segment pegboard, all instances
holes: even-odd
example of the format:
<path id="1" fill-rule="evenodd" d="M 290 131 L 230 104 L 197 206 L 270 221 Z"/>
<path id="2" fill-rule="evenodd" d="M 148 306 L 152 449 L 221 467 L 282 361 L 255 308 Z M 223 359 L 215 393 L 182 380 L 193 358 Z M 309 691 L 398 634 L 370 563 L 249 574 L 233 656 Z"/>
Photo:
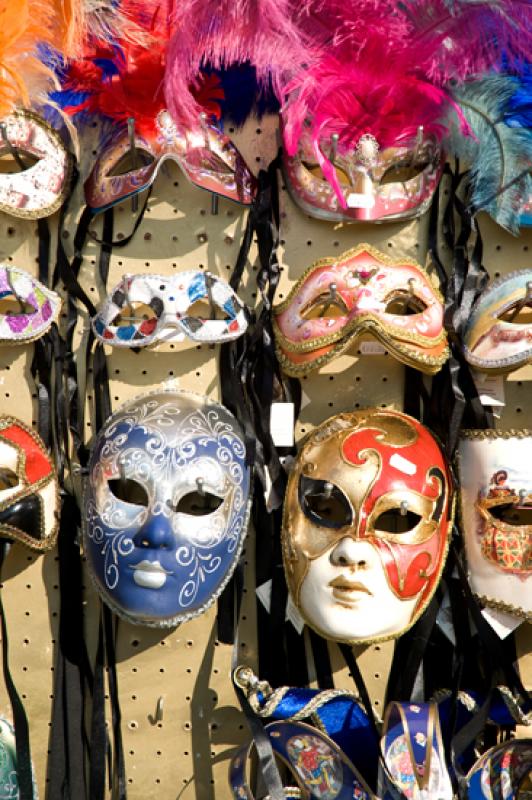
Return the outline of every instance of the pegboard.
<path id="1" fill-rule="evenodd" d="M 249 738 L 249 731 L 237 706 L 229 677 L 232 649 L 215 640 L 215 609 L 169 632 L 119 622 L 117 646 L 117 666 L 129 800 L 140 800 L 154 793 L 163 800 L 230 798 L 227 767 L 237 747 Z M 191 186 L 175 166 L 167 165 L 155 184 L 144 219 L 131 244 L 112 252 L 108 288 L 112 288 L 125 273 L 150 272 L 170 275 L 186 269 L 204 269 L 228 279 L 235 262 L 246 221 L 246 211 L 220 198 L 217 216 L 211 214 L 211 195 Z M 10 634 L 10 659 L 13 675 L 27 710 L 38 787 L 44 797 L 53 683 L 54 646 L 57 634 L 59 599 L 56 554 L 36 556 L 15 544 L 3 569 L 3 595 Z M 367 242 L 394 256 L 409 256 L 425 263 L 428 218 L 386 225 L 336 225 L 311 219 L 297 210 L 283 186 L 281 190 L 281 277 L 276 300 L 282 300 L 302 272 L 318 258 L 342 253 L 360 242 Z M 298 440 L 316 425 L 335 413 L 369 405 L 401 409 L 405 368 L 388 355 L 362 355 L 358 344 L 353 349 L 303 380 L 303 405 L 295 432 Z M 192 390 L 219 399 L 218 345 L 167 344 L 150 351 L 107 350 L 112 406 L 159 385 Z M 29 369 L 33 351 L 30 345 L 0 349 L 0 394 L 2 411 L 35 423 L 36 400 Z M 482 220 L 486 266 L 492 276 L 529 265 L 532 231 L 515 240 L 487 220 Z M 0 258 L 37 274 L 37 225 L 0 214 Z M 256 667 L 253 531 L 249 532 L 245 547 L 246 569 L 240 633 L 238 643 L 239 661 Z M 230 131 L 251 168 L 266 167 L 277 150 L 276 119 L 249 123 L 241 132 Z M 380 715 L 393 649 L 392 641 L 354 649 L 376 710 Z M 499 421 L 501 427 L 530 427 L 532 366 L 513 373 L 505 380 L 506 402 Z M 98 246 L 89 240 L 79 279 L 95 306 L 106 295 L 97 278 Z M 94 654 L 98 603 L 88 577 L 84 585 L 88 646 Z M 532 626 L 522 625 L 517 634 L 525 681 L 532 685 Z M 135 219 L 128 201 L 115 210 L 115 239 L 127 236 Z M 329 646 L 336 686 L 354 688 L 336 645 Z M 69 255 L 82 201 L 81 181 L 65 228 L 65 246 Z M 90 130 L 84 140 L 82 174 L 86 174 L 97 151 L 97 131 Z M 238 294 L 251 306 L 256 300 L 255 275 L 249 269 Z M 86 432 L 89 439 L 95 431 L 90 375 L 86 378 Z M 75 339 L 78 353 L 88 332 L 88 321 L 82 309 Z M 9 705 L 3 684 L 0 680 L 0 714 L 10 716 Z M 95 222 L 94 231 L 100 233 L 100 221 Z"/>

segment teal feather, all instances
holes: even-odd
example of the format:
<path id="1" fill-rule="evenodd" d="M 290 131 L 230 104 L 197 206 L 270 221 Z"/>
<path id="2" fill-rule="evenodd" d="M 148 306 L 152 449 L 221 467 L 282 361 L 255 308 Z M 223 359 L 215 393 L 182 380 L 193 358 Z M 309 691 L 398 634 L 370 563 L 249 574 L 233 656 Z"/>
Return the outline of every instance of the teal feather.
<path id="1" fill-rule="evenodd" d="M 470 127 L 472 135 L 463 136 L 455 122 L 451 120 L 449 137 L 445 143 L 448 151 L 470 167 L 470 203 L 475 211 L 485 210 L 500 225 L 514 234 L 519 233 L 519 217 L 524 204 L 532 194 L 532 179 L 530 173 L 532 162 L 532 129 L 509 127 L 505 121 L 505 114 L 511 106 L 512 99 L 519 90 L 519 80 L 511 76 L 498 74 L 487 76 L 467 83 L 453 90 L 453 95 Z"/>

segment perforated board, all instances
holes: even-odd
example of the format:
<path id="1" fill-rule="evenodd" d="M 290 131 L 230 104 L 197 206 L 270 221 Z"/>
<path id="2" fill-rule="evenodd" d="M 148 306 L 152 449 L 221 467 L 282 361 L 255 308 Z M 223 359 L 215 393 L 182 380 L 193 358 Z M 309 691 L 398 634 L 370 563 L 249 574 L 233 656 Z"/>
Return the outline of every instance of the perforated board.
<path id="1" fill-rule="evenodd" d="M 232 648 L 216 643 L 213 611 L 168 633 L 119 623 L 117 656 L 129 800 L 139 800 L 154 793 L 163 800 L 228 798 L 227 769 L 231 754 L 250 735 L 237 708 L 229 677 Z M 212 216 L 210 196 L 190 186 L 177 168 L 169 166 L 157 182 L 143 223 L 130 245 L 113 253 L 108 286 L 114 286 L 125 272 L 174 273 L 195 267 L 228 277 L 233 267 L 245 224 L 245 211 L 220 199 L 218 215 Z M 53 673 L 53 661 L 59 606 L 56 554 L 35 557 L 15 544 L 6 563 L 3 576 L 3 594 L 10 634 L 10 662 L 16 683 L 25 703 L 31 727 L 31 742 L 40 794 L 44 795 Z M 363 241 L 395 255 L 410 255 L 424 262 L 427 220 L 383 226 L 336 226 L 312 220 L 300 213 L 282 190 L 282 276 L 277 297 L 282 300 L 297 277 L 318 257 L 338 254 Z M 364 356 L 355 349 L 303 381 L 305 400 L 297 426 L 297 439 L 335 412 L 371 405 L 401 408 L 404 368 L 388 356 Z M 175 386 L 218 397 L 217 349 L 209 346 L 171 345 L 149 352 L 109 351 L 112 402 L 116 404 L 158 385 Z M 0 349 L 0 394 L 2 410 L 30 422 L 36 410 L 30 373 L 32 346 Z M 532 232 L 516 240 L 484 219 L 485 264 L 492 276 L 529 264 Z M 0 257 L 37 274 L 37 225 L 0 215 Z M 501 427 L 530 427 L 532 366 L 510 375 L 505 383 L 506 403 L 499 422 Z M 386 643 L 356 649 L 375 709 L 381 711 L 393 645 Z M 240 661 L 255 666 L 255 606 L 253 582 L 253 535 L 250 531 L 246 547 L 247 566 L 239 647 Z M 264 124 L 251 123 L 235 137 L 248 163 L 257 168 L 265 166 L 276 152 L 275 119 Z M 104 297 L 96 278 L 97 246 L 89 242 L 81 275 L 82 283 L 95 304 Z M 525 681 L 532 685 L 532 626 L 523 625 L 517 633 Z M 85 587 L 88 641 L 93 652 L 96 633 L 97 603 L 88 578 Z M 330 651 L 337 686 L 353 687 L 335 645 Z M 115 236 L 130 232 L 133 217 L 128 203 L 116 211 Z M 81 202 L 79 190 L 64 240 L 69 253 Z M 245 302 L 254 304 L 254 273 L 249 271 L 240 294 Z M 87 436 L 93 432 L 90 380 L 87 395 Z M 0 687 L 0 714 L 10 716 L 3 683 Z M 86 140 L 84 151 L 86 167 L 97 150 Z M 84 318 L 75 338 L 78 346 L 88 327 Z M 162 708 L 162 721 L 156 718 L 157 704 Z"/>

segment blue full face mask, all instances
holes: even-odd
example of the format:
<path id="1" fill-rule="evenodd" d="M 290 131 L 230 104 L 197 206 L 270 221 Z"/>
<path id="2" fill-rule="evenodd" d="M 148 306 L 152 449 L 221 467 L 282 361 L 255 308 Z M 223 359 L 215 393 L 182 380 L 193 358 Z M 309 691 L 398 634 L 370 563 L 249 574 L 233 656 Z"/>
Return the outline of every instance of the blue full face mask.
<path id="1" fill-rule="evenodd" d="M 91 456 L 85 499 L 84 548 L 96 588 L 113 611 L 133 623 L 157 627 L 170 627 L 199 615 L 215 601 L 232 575 L 245 538 L 249 511 L 250 471 L 246 465 L 244 438 L 239 425 L 227 409 L 203 396 L 175 390 L 158 390 L 128 402 L 110 417 L 97 437 Z"/>

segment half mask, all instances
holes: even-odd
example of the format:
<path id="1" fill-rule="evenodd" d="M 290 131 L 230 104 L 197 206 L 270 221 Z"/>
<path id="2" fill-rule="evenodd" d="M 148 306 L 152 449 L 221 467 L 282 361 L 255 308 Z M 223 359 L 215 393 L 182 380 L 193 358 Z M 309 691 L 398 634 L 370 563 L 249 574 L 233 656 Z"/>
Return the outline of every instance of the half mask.
<path id="1" fill-rule="evenodd" d="M 481 756 L 468 775 L 468 800 L 517 800 L 528 797 L 532 787 L 532 739 L 517 739 L 497 745 Z"/>
<path id="2" fill-rule="evenodd" d="M 369 409 L 334 416 L 314 430 L 304 442 L 289 478 L 284 506 L 282 536 L 285 573 L 292 598 L 306 623 L 323 636 L 334 641 L 358 643 L 397 637 L 407 630 L 422 614 L 434 593 L 444 566 L 451 523 L 451 476 L 441 450 L 429 431 L 416 420 L 396 411 Z"/>
<path id="3" fill-rule="evenodd" d="M 278 357 L 284 372 L 299 377 L 327 363 L 350 347 L 362 334 L 370 334 L 380 341 L 400 361 L 430 374 L 437 372 L 448 358 L 447 336 L 443 326 L 443 299 L 426 272 L 415 262 L 408 259 L 392 259 L 367 244 L 362 244 L 338 257 L 319 260 L 299 279 L 285 300 L 274 309 L 273 323 Z"/>
<path id="4" fill-rule="evenodd" d="M 124 276 L 122 280 L 114 289 L 92 322 L 94 333 L 104 343 L 119 347 L 133 347 L 146 346 L 162 342 L 176 342 L 188 338 L 195 342 L 220 343 L 235 339 L 242 335 L 248 327 L 244 305 L 226 282 L 207 272 L 191 270 L 170 276 L 146 274 Z M 217 310 L 225 318 L 215 319 Z"/>
<path id="5" fill-rule="evenodd" d="M 0 210 L 12 216 L 33 219 L 48 217 L 61 207 L 69 190 L 72 160 L 59 134 L 42 119 L 32 112 L 25 110 L 17 110 L 2 120 L 2 136 L 0 140 L 0 156 L 16 154 L 18 158 L 13 167 L 13 172 L 0 172 Z"/>
<path id="6" fill-rule="evenodd" d="M 59 513 L 59 489 L 57 477 L 50 457 L 43 442 L 36 432 L 19 420 L 3 414 L 0 418 L 0 536 L 12 540 L 19 541 L 35 551 L 44 551 L 53 548 L 57 537 Z"/>
<path id="7" fill-rule="evenodd" d="M 469 579 L 473 592 L 486 605 L 532 620 L 532 594 L 530 587 L 532 580 L 532 471 L 530 460 L 532 438 L 529 431 L 513 431 L 509 434 L 491 430 L 464 431 L 460 442 L 458 467 L 460 476 L 462 529 L 465 540 Z"/>
<path id="8" fill-rule="evenodd" d="M 256 190 L 256 181 L 236 147 L 226 135 L 205 120 L 195 129 L 187 130 L 175 124 L 167 111 L 163 110 L 157 116 L 155 122 L 155 132 L 152 136 L 135 133 L 133 137 L 124 129 L 117 130 L 99 156 L 85 184 L 85 193 L 87 204 L 96 214 L 149 188 L 155 180 L 163 163 L 168 160 L 176 162 L 191 183 L 215 194 L 245 205 L 252 203 Z"/>
<path id="9" fill-rule="evenodd" d="M 24 270 L 10 265 L 0 264 L 0 344 L 10 344 L 32 342 L 44 335 L 58 318 L 61 308 L 61 298 Z"/>
<path id="10" fill-rule="evenodd" d="M 170 627 L 201 614 L 216 600 L 230 578 L 238 560 L 247 529 L 250 488 L 250 471 L 246 465 L 244 439 L 239 424 L 224 407 L 204 397 L 186 392 L 160 390 L 129 401 L 111 416 L 98 435 L 89 461 L 89 473 L 84 502 L 84 549 L 97 590 L 112 610 L 132 623 L 163 627 Z"/>
<path id="11" fill-rule="evenodd" d="M 464 336 L 464 351 L 466 360 L 475 368 L 485 372 L 508 373 L 532 361 L 532 268 L 514 272 L 496 280 L 487 287 L 474 305 Z"/>
<path id="12" fill-rule="evenodd" d="M 409 219 L 423 214 L 429 206 L 440 179 L 443 168 L 441 149 L 436 138 L 432 136 L 424 137 L 422 127 L 418 136 L 400 138 L 391 146 L 382 147 L 371 133 L 362 134 L 355 147 L 340 152 L 336 145 L 337 139 L 313 141 L 307 132 L 302 135 L 297 152 L 289 156 L 286 146 L 283 150 L 283 166 L 287 186 L 294 201 L 305 213 L 317 218 L 334 222 L 346 221 L 383 222 Z"/>

